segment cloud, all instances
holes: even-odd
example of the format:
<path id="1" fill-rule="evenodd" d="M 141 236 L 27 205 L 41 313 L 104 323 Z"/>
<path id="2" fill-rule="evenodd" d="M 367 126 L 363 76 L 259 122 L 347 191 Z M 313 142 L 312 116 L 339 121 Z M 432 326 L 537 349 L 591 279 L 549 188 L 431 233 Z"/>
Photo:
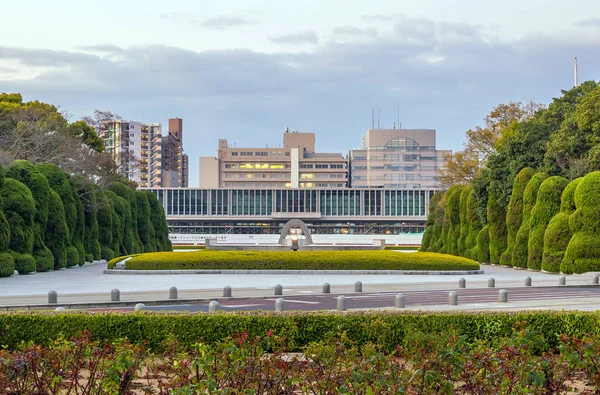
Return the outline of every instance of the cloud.
<path id="1" fill-rule="evenodd" d="M 276 36 L 271 37 L 269 40 L 277 44 L 286 45 L 308 44 L 319 45 L 319 38 L 315 31 L 310 30 L 308 31 L 304 31 Z"/>
<path id="2" fill-rule="evenodd" d="M 234 27 L 239 26 L 254 24 L 255 22 L 239 17 L 231 16 L 217 16 L 198 23 L 198 26 L 206 28 L 219 29 L 226 29 Z"/>
<path id="3" fill-rule="evenodd" d="M 575 26 L 586 27 L 600 28 L 600 18 L 590 18 L 588 19 L 582 20 L 574 23 Z"/>
<path id="4" fill-rule="evenodd" d="M 333 30 L 334 35 L 344 36 L 349 38 L 366 37 L 377 37 L 378 33 L 377 29 L 373 28 L 361 28 L 349 25 L 338 27 Z"/>
<path id="5" fill-rule="evenodd" d="M 87 52 L 92 52 L 103 53 L 114 54 L 121 53 L 124 51 L 121 47 L 111 44 L 97 44 L 93 45 L 88 45 L 77 47 L 80 49 Z"/>
<path id="6" fill-rule="evenodd" d="M 40 49 L 33 49 L 4 46 L 0 46 L 0 59 L 14 60 L 18 60 L 21 64 L 29 66 L 68 66 L 73 64 L 92 63 L 100 59 L 96 56 L 83 53 L 64 51 L 60 51 Z"/>
<path id="7" fill-rule="evenodd" d="M 365 15 L 361 16 L 361 19 L 365 21 L 372 22 L 388 22 L 392 21 L 397 17 L 394 15 L 385 15 L 375 14 L 373 15 Z"/>

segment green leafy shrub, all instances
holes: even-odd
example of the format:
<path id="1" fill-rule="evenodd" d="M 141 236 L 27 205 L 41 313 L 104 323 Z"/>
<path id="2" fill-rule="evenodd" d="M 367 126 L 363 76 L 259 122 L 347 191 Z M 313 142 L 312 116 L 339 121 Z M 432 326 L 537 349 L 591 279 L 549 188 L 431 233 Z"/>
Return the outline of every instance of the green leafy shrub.
<path id="1" fill-rule="evenodd" d="M 10 253 L 5 252 L 1 252 L 3 253 L 0 253 L 0 277 L 7 277 L 12 276 L 15 270 L 15 262 L 13 258 Z"/>
<path id="2" fill-rule="evenodd" d="M 458 255 L 458 243 L 460 235 L 460 228 L 461 224 L 460 217 L 460 202 L 462 190 L 464 187 L 460 185 L 454 185 L 446 192 L 447 199 L 446 209 L 444 213 L 444 221 L 447 227 L 445 243 L 447 254 Z"/>
<path id="3" fill-rule="evenodd" d="M 94 261 L 94 256 L 91 254 L 85 254 L 85 261 L 90 263 Z"/>
<path id="4" fill-rule="evenodd" d="M 138 225 L 137 227 L 139 236 L 145 252 L 156 252 L 156 237 L 155 230 L 150 219 L 150 207 L 146 193 L 141 191 L 135 191 L 135 195 L 137 206 L 137 217 Z"/>
<path id="5" fill-rule="evenodd" d="M 489 196 L 487 208 L 487 214 L 489 230 L 489 253 L 490 255 L 489 262 L 493 264 L 500 264 L 500 260 L 502 253 L 506 250 L 507 246 L 506 212 L 504 207 L 493 198 L 493 196 Z"/>
<path id="6" fill-rule="evenodd" d="M 485 225 L 479 232 L 476 239 L 477 245 L 476 252 L 477 250 L 477 261 L 482 262 L 490 262 L 489 238 L 489 229 L 490 229 L 489 225 Z"/>
<path id="7" fill-rule="evenodd" d="M 94 260 L 100 259 L 101 253 L 101 247 L 99 241 L 99 228 L 97 214 L 98 209 L 96 200 L 95 187 L 94 185 L 81 178 L 79 178 L 76 182 L 79 197 L 83 208 L 84 218 L 84 236 L 83 241 L 86 259 L 88 254 L 92 254 Z"/>
<path id="8" fill-rule="evenodd" d="M 96 212 L 98 227 L 98 242 L 100 243 L 101 251 L 106 248 L 111 248 L 113 245 L 113 215 L 109 201 L 107 197 L 103 191 L 99 189 L 94 190 L 97 213 Z M 103 253 L 101 252 L 101 258 L 104 259 Z"/>
<path id="9" fill-rule="evenodd" d="M 441 195 L 437 203 L 434 208 L 433 219 L 432 235 L 430 245 L 427 249 L 427 252 L 440 252 L 444 250 L 446 237 L 444 230 L 444 216 L 446 205 L 447 197 L 447 193 L 443 192 Z"/>
<path id="10" fill-rule="evenodd" d="M 568 244 L 561 266 L 561 270 L 565 273 L 582 273 L 600 270 L 600 187 L 600 172 L 592 172 L 585 176 L 578 184 L 575 191 L 575 199 L 576 211 L 570 216 L 569 221 L 570 228 L 573 235 Z"/>
<path id="11" fill-rule="evenodd" d="M 542 261 L 544 246 L 544 235 L 551 218 L 560 211 L 561 196 L 568 182 L 564 177 L 554 176 L 548 178 L 541 184 L 537 194 L 536 203 L 531 213 L 530 226 L 530 231 L 528 243 L 528 268 L 534 270 L 540 270 L 542 265 Z"/>
<path id="12" fill-rule="evenodd" d="M 33 232 L 34 222 L 35 203 L 29 189 L 22 183 L 14 179 L 6 178 L 4 185 L 0 191 L 2 208 L 10 229 L 10 239 L 9 248 L 13 251 L 26 254 L 30 254 L 33 252 L 34 236 Z"/>
<path id="13" fill-rule="evenodd" d="M 476 262 L 465 258 L 433 253 L 414 253 L 406 254 L 389 251 L 317 251 L 313 252 L 303 251 L 267 252 L 245 251 L 216 251 L 205 250 L 189 252 L 161 252 L 140 254 L 127 261 L 127 268 L 133 270 L 168 270 L 191 269 L 217 269 L 252 270 L 257 269 L 290 270 L 476 270 L 480 267 Z"/>
<path id="14" fill-rule="evenodd" d="M 500 260 L 501 265 L 506 266 L 512 266 L 512 257 L 517 235 L 522 223 L 523 213 L 523 197 L 526 186 L 535 172 L 531 167 L 524 167 L 517 175 L 514 181 L 510 201 L 508 206 L 506 219 L 507 237 L 507 248 L 502 254 Z"/>
<path id="15" fill-rule="evenodd" d="M 15 268 L 19 274 L 27 274 L 32 273 L 36 271 L 36 261 L 32 255 L 28 254 L 22 254 L 17 252 L 9 251 L 9 255 L 10 254 L 14 260 Z"/>
<path id="16" fill-rule="evenodd" d="M 75 246 L 68 246 L 66 250 L 67 260 L 66 267 L 73 267 L 80 264 L 79 252 Z"/>
<path id="17" fill-rule="evenodd" d="M 482 228 L 482 225 L 479 219 L 477 211 L 477 203 L 475 197 L 475 191 L 470 192 L 467 202 L 467 213 L 468 233 L 465 242 L 466 251 L 464 256 L 468 258 L 482 262 L 487 262 L 487 258 L 484 260 L 480 260 L 477 238 Z"/>
<path id="18" fill-rule="evenodd" d="M 143 252 L 143 246 L 138 231 L 138 221 L 137 214 L 138 216 L 137 201 L 135 191 L 123 184 L 116 181 L 109 186 L 109 190 L 110 190 L 127 201 L 130 207 L 129 208 L 131 215 L 131 223 L 126 225 L 126 229 L 130 229 L 132 233 L 123 235 L 127 239 L 131 236 L 132 243 L 131 248 L 127 248 L 128 253 L 138 253 Z"/>
<path id="19" fill-rule="evenodd" d="M 150 191 L 143 191 L 146 193 L 148 202 L 150 207 L 150 221 L 155 231 L 156 247 L 157 251 L 169 251 L 173 248 L 168 236 L 168 228 L 164 209 L 158 200 L 155 194 Z"/>
<path id="20" fill-rule="evenodd" d="M 67 246 L 70 244 L 69 231 L 66 221 L 64 207 L 62 201 L 57 193 L 53 189 L 50 194 L 49 203 L 49 212 L 44 241 L 46 246 L 53 256 L 53 266 L 48 270 L 64 268 L 67 266 Z"/>
<path id="21" fill-rule="evenodd" d="M 33 253 L 33 257 L 36 263 L 36 272 L 45 272 L 49 271 L 54 270 L 54 255 L 47 247 L 43 246 L 42 248 L 34 249 Z M 62 253 L 64 258 L 66 258 L 66 251 L 63 250 Z M 65 262 L 66 265 L 66 259 Z"/>
<path id="22" fill-rule="evenodd" d="M 460 223 L 460 233 L 457 246 L 458 246 L 458 253 L 457 255 L 466 257 L 467 249 L 467 238 L 470 232 L 471 226 L 468 217 L 468 200 L 472 192 L 472 187 L 468 186 L 462 189 L 460 196 L 460 209 L 459 213 Z"/>
<path id="23" fill-rule="evenodd" d="M 429 210 L 427 219 L 426 224 L 426 229 L 423 236 L 420 251 L 425 253 L 435 243 L 437 235 L 434 238 L 434 227 L 436 223 L 436 208 L 439 202 L 445 193 L 441 191 L 436 191 L 430 199 L 429 206 Z"/>
<path id="24" fill-rule="evenodd" d="M 571 230 L 569 226 L 569 216 L 576 210 L 574 197 L 576 188 L 581 179 L 579 178 L 570 182 L 564 190 L 561 197 L 561 203 L 560 212 L 553 217 L 548 226 L 544 235 L 544 250 L 542 262 L 542 270 L 549 272 L 561 272 L 561 264 L 565 251 L 572 236 Z"/>
<path id="25" fill-rule="evenodd" d="M 539 188 L 543 182 L 548 176 L 544 173 L 536 173 L 530 180 L 525 188 L 523 195 L 523 212 L 521 224 L 515 242 L 512 258 L 512 266 L 515 267 L 526 268 L 528 261 L 528 244 L 529 238 L 531 213 L 536 202 Z"/>
<path id="26" fill-rule="evenodd" d="M 102 247 L 101 248 L 101 259 L 109 261 L 113 259 L 115 255 L 114 251 L 109 247 L 104 246 Z"/>

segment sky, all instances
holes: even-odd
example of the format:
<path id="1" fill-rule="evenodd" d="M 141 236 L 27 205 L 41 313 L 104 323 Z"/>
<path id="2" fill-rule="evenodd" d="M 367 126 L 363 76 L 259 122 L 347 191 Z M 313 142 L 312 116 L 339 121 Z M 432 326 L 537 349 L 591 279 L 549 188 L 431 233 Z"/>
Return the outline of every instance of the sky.
<path id="1" fill-rule="evenodd" d="M 128 120 L 162 123 L 165 131 L 168 117 L 182 117 L 184 124 L 184 149 L 190 158 L 190 186 L 198 186 L 198 156 L 216 156 L 217 139 L 224 138 L 239 147 L 280 146 L 284 129 L 316 133 L 317 152 L 346 152 L 360 145 L 362 135 L 371 125 L 372 109 L 379 110 L 382 127 L 392 127 L 398 117 L 404 128 L 436 128 L 438 149 L 461 150 L 465 131 L 479 124 L 495 105 L 512 101 L 548 103 L 573 85 L 573 57 L 578 56 L 579 80 L 600 80 L 600 0 L 419 0 L 301 0 L 216 0 L 142 0 L 53 0 L 0 0 L 0 92 L 20 92 L 26 100 L 42 100 L 59 106 L 76 120 L 97 110 L 111 111 Z"/>

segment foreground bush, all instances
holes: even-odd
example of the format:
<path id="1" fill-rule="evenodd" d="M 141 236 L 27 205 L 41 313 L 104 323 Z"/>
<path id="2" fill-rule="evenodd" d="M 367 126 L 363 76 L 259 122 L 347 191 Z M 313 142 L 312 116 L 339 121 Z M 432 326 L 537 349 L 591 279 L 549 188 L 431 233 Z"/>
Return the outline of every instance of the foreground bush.
<path id="1" fill-rule="evenodd" d="M 265 269 L 282 270 L 478 270 L 480 265 L 470 259 L 434 253 L 401 253 L 390 251 L 327 251 L 305 252 L 301 251 L 271 252 L 239 251 L 213 251 L 205 250 L 189 252 L 165 252 L 140 254 L 127 261 L 127 269 L 136 270 L 170 270 L 193 269 L 212 269 L 245 270 Z"/>

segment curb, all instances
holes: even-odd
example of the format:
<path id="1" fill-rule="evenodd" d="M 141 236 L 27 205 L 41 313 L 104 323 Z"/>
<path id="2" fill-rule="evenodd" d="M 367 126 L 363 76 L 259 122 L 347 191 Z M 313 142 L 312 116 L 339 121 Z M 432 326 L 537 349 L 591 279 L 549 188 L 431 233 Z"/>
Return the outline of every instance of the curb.
<path id="1" fill-rule="evenodd" d="M 134 270 L 112 269 L 105 269 L 103 274 L 126 275 L 171 275 L 194 274 L 269 274 L 296 275 L 313 275 L 344 274 L 353 275 L 357 274 L 362 275 L 469 275 L 484 274 L 483 270 L 442 271 L 397 270 L 212 270 L 208 269 L 188 270 Z"/>

